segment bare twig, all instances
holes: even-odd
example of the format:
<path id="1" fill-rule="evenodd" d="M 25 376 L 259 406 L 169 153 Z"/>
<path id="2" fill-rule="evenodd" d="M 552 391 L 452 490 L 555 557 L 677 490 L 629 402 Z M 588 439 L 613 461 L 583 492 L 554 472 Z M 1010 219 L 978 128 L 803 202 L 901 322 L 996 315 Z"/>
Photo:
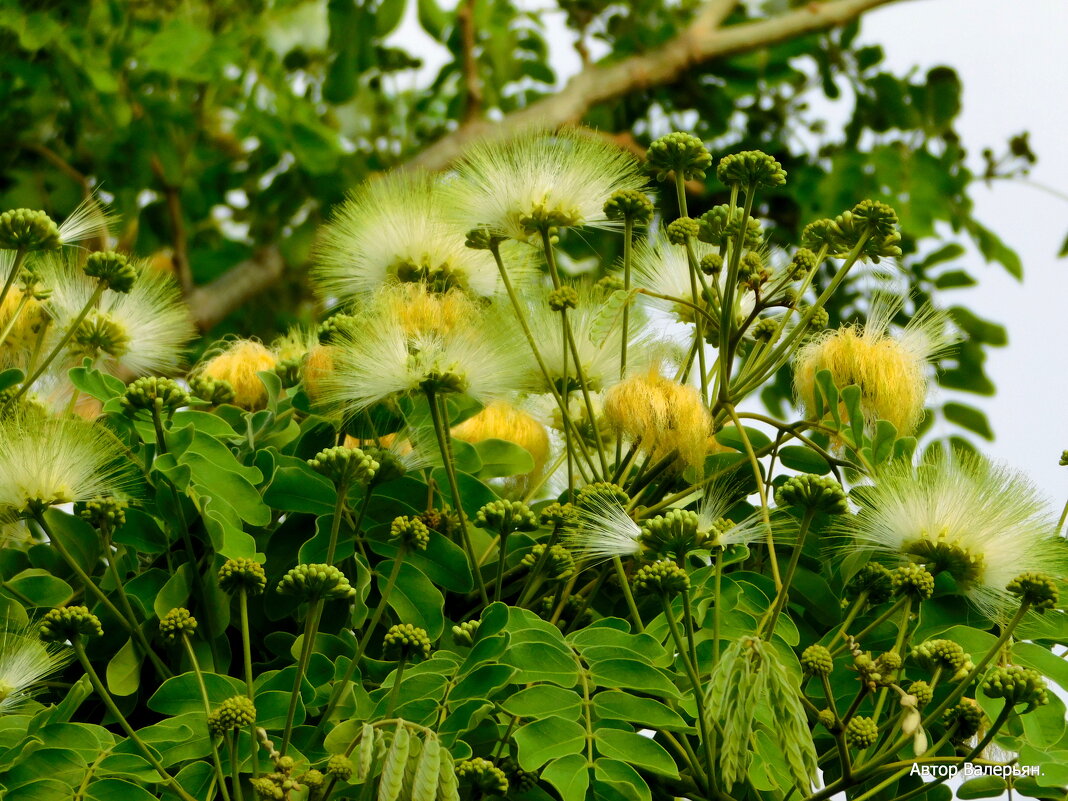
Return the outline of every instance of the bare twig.
<path id="1" fill-rule="evenodd" d="M 474 0 L 464 0 L 460 5 L 457 11 L 457 21 L 461 34 L 463 70 L 466 95 L 465 99 L 464 122 L 468 122 L 478 117 L 482 106 L 483 97 L 475 51 L 476 47 L 476 34 L 474 22 Z"/>
<path id="2" fill-rule="evenodd" d="M 241 262 L 210 283 L 195 288 L 187 298 L 198 327 L 202 330 L 209 330 L 231 312 L 280 280 L 285 271 L 285 264 L 279 248 L 272 246 L 264 249 L 251 259 Z"/>
<path id="3" fill-rule="evenodd" d="M 178 280 L 184 295 L 188 297 L 193 290 L 192 275 L 188 257 L 187 240 L 180 196 L 180 188 L 168 181 L 162 163 L 154 154 L 151 159 L 151 167 L 163 190 L 172 231 L 173 262 Z"/>

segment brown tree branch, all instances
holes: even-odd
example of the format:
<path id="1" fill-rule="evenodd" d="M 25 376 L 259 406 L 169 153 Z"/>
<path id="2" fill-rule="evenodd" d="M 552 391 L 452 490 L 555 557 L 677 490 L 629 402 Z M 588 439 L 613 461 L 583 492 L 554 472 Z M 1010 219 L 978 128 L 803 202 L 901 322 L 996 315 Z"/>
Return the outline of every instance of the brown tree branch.
<path id="1" fill-rule="evenodd" d="M 476 34 L 474 22 L 474 0 L 464 0 L 460 5 L 457 11 L 457 20 L 461 34 L 464 83 L 466 92 L 463 122 L 468 122 L 478 117 L 482 106 L 483 99 L 476 55 Z"/>
<path id="2" fill-rule="evenodd" d="M 162 163 L 157 156 L 153 155 L 150 162 L 153 172 L 163 188 L 169 218 L 172 230 L 173 261 L 178 280 L 184 296 L 188 297 L 193 290 L 193 283 L 190 263 L 188 258 L 187 239 L 180 197 L 180 188 L 170 183 L 167 179 Z"/>
<path id="3" fill-rule="evenodd" d="M 801 8 L 770 18 L 724 27 L 719 27 L 736 3 L 725 0 L 712 0 L 683 32 L 657 49 L 610 64 L 590 66 L 571 79 L 563 90 L 512 113 L 499 122 L 472 120 L 429 146 L 404 166 L 408 168 L 443 169 L 456 159 L 476 139 L 504 139 L 527 127 L 555 127 L 580 121 L 590 108 L 634 91 L 671 83 L 691 67 L 714 59 L 758 49 L 809 33 L 845 24 L 870 9 L 901 0 L 832 0 L 828 2 L 813 2 Z"/>
<path id="4" fill-rule="evenodd" d="M 277 246 L 269 246 L 258 253 L 252 258 L 238 264 L 210 283 L 194 288 L 187 299 L 197 326 L 203 331 L 210 329 L 233 311 L 281 279 L 285 271 L 285 262 Z"/>

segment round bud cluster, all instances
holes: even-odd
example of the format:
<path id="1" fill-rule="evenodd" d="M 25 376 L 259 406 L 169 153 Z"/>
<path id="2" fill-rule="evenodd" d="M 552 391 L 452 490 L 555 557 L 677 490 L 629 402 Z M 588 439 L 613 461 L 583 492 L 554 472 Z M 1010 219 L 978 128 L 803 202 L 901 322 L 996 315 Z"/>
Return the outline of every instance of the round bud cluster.
<path id="1" fill-rule="evenodd" d="M 698 239 L 703 242 L 718 246 L 737 237 L 744 214 L 743 209 L 736 207 L 732 216 L 729 205 L 721 204 L 704 213 L 699 220 Z M 763 240 L 763 229 L 758 219 L 751 216 L 747 219 L 743 244 L 744 248 L 757 248 Z"/>
<path id="2" fill-rule="evenodd" d="M 544 563 L 543 568 L 548 578 L 558 580 L 568 578 L 574 571 L 574 559 L 570 552 L 561 545 L 557 544 L 549 548 Z M 546 544 L 538 543 L 521 560 L 520 565 L 528 570 L 533 568 L 543 557 L 546 553 Z"/>
<path id="3" fill-rule="evenodd" d="M 933 593 L 935 583 L 934 577 L 923 565 L 910 563 L 894 569 L 891 574 L 891 588 L 894 595 L 909 595 L 915 600 L 929 599 Z"/>
<path id="4" fill-rule="evenodd" d="M 658 555 L 670 555 L 677 558 L 700 546 L 698 531 L 700 521 L 698 515 L 693 511 L 678 509 L 673 509 L 662 515 L 649 519 L 643 523 L 640 538 L 643 545 L 651 552 Z"/>
<path id="5" fill-rule="evenodd" d="M 508 792 L 509 783 L 505 773 L 488 760 L 478 757 L 463 760 L 456 764 L 455 771 L 457 778 L 462 785 L 469 787 L 474 791 L 484 794 L 504 796 Z"/>
<path id="6" fill-rule="evenodd" d="M 390 627 L 384 637 L 383 642 L 383 649 L 385 654 L 401 659 L 413 658 L 418 659 L 427 659 L 431 652 L 431 641 L 425 629 L 409 624 L 398 624 Z"/>
<path id="7" fill-rule="evenodd" d="M 287 790 L 282 786 L 287 779 L 282 774 L 272 773 L 256 778 L 249 779 L 250 784 L 257 798 L 267 801 L 282 801 L 286 798 Z"/>
<path id="8" fill-rule="evenodd" d="M 859 653 L 854 656 L 854 667 L 858 673 L 862 682 L 870 689 L 874 690 L 877 686 L 884 684 L 884 676 L 880 671 L 878 663 L 867 653 Z"/>
<path id="9" fill-rule="evenodd" d="M 803 229 L 801 237 L 801 244 L 803 248 L 816 252 L 826 247 L 829 253 L 837 253 L 836 241 L 833 228 L 834 220 L 824 218 L 810 223 Z"/>
<path id="10" fill-rule="evenodd" d="M 685 245 L 689 239 L 696 237 L 700 229 L 700 225 L 698 221 L 688 217 L 681 217 L 668 224 L 667 229 L 667 237 L 670 243 L 676 245 Z"/>
<path id="11" fill-rule="evenodd" d="M 1048 693 L 1042 676 L 1036 670 L 1016 665 L 995 668 L 989 673 L 982 686 L 983 692 L 990 698 L 1004 698 L 1009 705 L 1027 704 L 1024 714 L 1048 703 Z"/>
<path id="12" fill-rule="evenodd" d="M 357 331 L 359 322 L 355 316 L 344 314 L 335 314 L 320 323 L 317 332 L 318 343 L 325 345 L 334 344 L 340 339 L 344 339 L 347 335 L 351 335 Z"/>
<path id="13" fill-rule="evenodd" d="M 459 527 L 459 518 L 457 512 L 450 510 L 431 509 L 420 514 L 418 518 L 430 529 L 445 535 L 448 535 Z"/>
<path id="14" fill-rule="evenodd" d="M 816 254 L 809 249 L 802 247 L 797 250 L 794 254 L 789 265 L 788 270 L 789 277 L 793 280 L 801 280 L 814 270 L 817 266 Z"/>
<path id="15" fill-rule="evenodd" d="M 724 264 L 724 259 L 719 253 L 710 253 L 702 256 L 699 262 L 699 268 L 703 274 L 711 276 L 718 276 L 722 271 Z"/>
<path id="16" fill-rule="evenodd" d="M 121 293 L 129 293 L 138 277 L 138 272 L 125 255 L 112 251 L 101 251 L 92 253 L 88 256 L 83 269 L 85 275 L 93 278 L 110 290 Z"/>
<path id="17" fill-rule="evenodd" d="M 276 590 L 279 594 L 292 595 L 303 601 L 310 601 L 324 599 L 351 598 L 356 595 L 347 578 L 339 569 L 331 565 L 321 564 L 301 564 L 288 571 L 278 584 Z"/>
<path id="18" fill-rule="evenodd" d="M 452 627 L 452 631 L 454 638 L 458 644 L 470 647 L 474 642 L 481 624 L 481 620 L 469 620 Z"/>
<path id="19" fill-rule="evenodd" d="M 63 642 L 68 640 L 73 641 L 80 636 L 91 637 L 98 637 L 103 635 L 103 630 L 99 618 L 91 612 L 86 606 L 79 605 L 60 608 L 51 610 L 42 618 L 39 630 L 40 639 L 46 642 Z"/>
<path id="20" fill-rule="evenodd" d="M 957 742 L 965 741 L 975 736 L 982 726 L 984 715 L 983 711 L 976 702 L 970 699 L 964 699 L 959 703 L 945 712 L 944 721 L 947 728 L 956 725 L 956 730 L 952 739 Z"/>
<path id="21" fill-rule="evenodd" d="M 337 446 L 320 451 L 314 458 L 307 460 L 308 465 L 316 472 L 324 476 L 334 483 L 336 487 L 347 488 L 357 484 L 365 485 L 371 481 L 380 464 L 359 448 L 350 448 L 342 446 Z"/>
<path id="22" fill-rule="evenodd" d="M 833 255 L 845 256 L 860 246 L 859 257 L 870 259 L 877 264 L 882 257 L 894 258 L 903 255 L 899 244 L 901 237 L 896 230 L 897 216 L 893 209 L 882 203 L 866 200 L 835 218 L 829 230 L 832 243 L 831 251 Z"/>
<path id="23" fill-rule="evenodd" d="M 183 636 L 192 637 L 197 627 L 197 621 L 186 608 L 178 607 L 170 610 L 160 621 L 159 628 L 161 638 L 168 644 L 173 643 Z"/>
<path id="24" fill-rule="evenodd" d="M 891 571 L 881 564 L 874 562 L 868 562 L 847 583 L 844 590 L 844 596 L 850 600 L 855 600 L 863 592 L 867 592 L 867 603 L 877 605 L 886 601 L 891 597 L 893 590 Z"/>
<path id="25" fill-rule="evenodd" d="M 548 305 L 552 311 L 560 312 L 569 309 L 575 309 L 578 304 L 578 293 L 573 287 L 567 286 L 562 286 L 549 292 L 548 297 Z"/>
<path id="26" fill-rule="evenodd" d="M 242 694 L 225 700 L 208 716 L 208 726 L 213 735 L 222 735 L 233 729 L 246 727 L 254 723 L 256 718 L 256 710 L 252 700 Z"/>
<path id="27" fill-rule="evenodd" d="M 112 531 L 124 525 L 126 521 L 127 502 L 113 497 L 97 497 L 82 504 L 78 504 L 76 508 L 79 517 L 87 522 L 95 529 L 102 531 Z"/>
<path id="28" fill-rule="evenodd" d="M 800 660 L 800 664 L 805 671 L 814 675 L 829 675 L 833 669 L 833 658 L 829 650 L 825 647 L 821 645 L 816 644 L 808 647 L 803 651 Z"/>
<path id="29" fill-rule="evenodd" d="M 538 528 L 538 518 L 527 505 L 519 501 L 501 500 L 489 502 L 477 511 L 474 520 L 474 525 L 480 528 L 490 529 L 504 535 L 517 531 L 531 532 Z"/>
<path id="30" fill-rule="evenodd" d="M 759 150 L 750 150 L 725 156 L 717 166 L 717 177 L 725 186 L 736 186 L 746 189 L 781 186 L 786 183 L 787 174 L 779 162 L 769 155 Z"/>
<path id="31" fill-rule="evenodd" d="M 686 572 L 671 560 L 663 559 L 641 568 L 636 572 L 632 580 L 634 592 L 639 595 L 650 595 L 671 596 L 681 593 L 689 588 L 689 578 Z"/>
<path id="32" fill-rule="evenodd" d="M 823 306 L 813 308 L 807 325 L 810 330 L 819 330 L 825 328 L 829 322 L 829 313 Z M 803 313 L 808 313 L 809 307 L 799 310 Z"/>
<path id="33" fill-rule="evenodd" d="M 644 192 L 634 189 L 617 190 L 606 202 L 604 206 L 604 212 L 607 219 L 614 221 L 622 221 L 629 220 L 635 223 L 642 224 L 649 222 L 654 214 L 654 204 Z"/>
<path id="34" fill-rule="evenodd" d="M 325 780 L 324 774 L 320 771 L 316 769 L 311 769 L 298 776 L 298 783 L 307 787 L 314 791 L 316 789 L 322 786 Z"/>
<path id="35" fill-rule="evenodd" d="M 933 697 L 933 689 L 929 683 L 925 681 L 920 680 L 911 682 L 908 688 L 908 694 L 917 698 L 917 705 L 921 707 L 925 706 L 930 703 Z"/>
<path id="36" fill-rule="evenodd" d="M 859 749 L 867 748 L 871 746 L 877 741 L 879 732 L 876 722 L 870 717 L 857 716 L 852 718 L 846 726 L 845 737 L 848 744 Z"/>
<path id="37" fill-rule="evenodd" d="M 173 379 L 151 376 L 139 378 L 129 385 L 120 400 L 124 412 L 131 416 L 139 410 L 154 410 L 158 414 L 165 411 L 170 413 L 190 403 L 190 395 Z"/>
<path id="38" fill-rule="evenodd" d="M 1059 462 L 1059 466 L 1068 466 L 1068 450 L 1063 450 Z"/>
<path id="39" fill-rule="evenodd" d="M 354 769 L 353 763 L 348 757 L 343 754 L 333 754 L 328 758 L 325 769 L 325 774 L 340 781 L 346 781 L 352 776 Z"/>
<path id="40" fill-rule="evenodd" d="M 778 506 L 792 506 L 829 514 L 846 514 L 849 510 L 846 494 L 841 485 L 831 477 L 808 474 L 802 474 L 791 477 L 778 488 L 775 496 Z"/>
<path id="41" fill-rule="evenodd" d="M 262 565 L 249 558 L 228 559 L 220 569 L 218 575 L 220 589 L 230 594 L 234 594 L 244 589 L 248 595 L 258 595 L 265 590 L 267 581 L 264 569 Z"/>
<path id="42" fill-rule="evenodd" d="M 755 323 L 749 331 L 753 339 L 759 342 L 769 342 L 779 328 L 779 323 L 776 319 L 770 318 L 762 318 Z"/>
<path id="43" fill-rule="evenodd" d="M 599 278 L 595 285 L 599 289 L 606 293 L 609 293 L 625 289 L 625 281 L 617 275 L 609 274 Z"/>
<path id="44" fill-rule="evenodd" d="M 425 551 L 429 545 L 430 539 L 430 533 L 428 527 L 419 518 L 404 516 L 397 516 L 392 522 L 390 528 L 390 537 L 401 542 L 405 547 L 421 551 Z"/>
<path id="45" fill-rule="evenodd" d="M 573 525 L 576 520 L 576 509 L 571 503 L 565 503 L 554 502 L 549 504 L 540 511 L 539 516 L 539 521 L 542 526 L 550 526 L 555 530 L 565 528 Z"/>
<path id="46" fill-rule="evenodd" d="M 884 236 L 895 231 L 898 225 L 898 217 L 894 209 L 887 204 L 877 201 L 866 199 L 857 204 L 850 213 L 855 220 L 866 224 L 873 235 Z"/>
<path id="47" fill-rule="evenodd" d="M 390 481 L 403 477 L 407 472 L 407 468 L 399 457 L 397 453 L 387 448 L 373 447 L 363 447 L 365 454 L 379 464 L 367 486 L 375 487 Z"/>
<path id="48" fill-rule="evenodd" d="M 952 672 L 953 680 L 960 680 L 966 676 L 973 666 L 970 658 L 959 644 L 946 638 L 926 641 L 913 649 L 911 655 L 914 660 L 926 669 L 932 672 L 939 669 Z"/>
<path id="49" fill-rule="evenodd" d="M 0 215 L 0 249 L 32 251 L 57 249 L 62 243 L 59 227 L 44 211 L 24 209 L 8 210 Z"/>
<path id="50" fill-rule="evenodd" d="M 833 733 L 837 732 L 838 728 L 837 718 L 832 710 L 828 708 L 818 711 L 818 722 L 825 727 L 824 728 Z"/>
<path id="51" fill-rule="evenodd" d="M 508 779 L 511 789 L 516 793 L 522 793 L 532 790 L 537 783 L 538 779 L 538 773 L 523 770 L 515 759 L 511 757 L 507 757 L 500 762 L 500 767 L 505 773 Z"/>
<path id="52" fill-rule="evenodd" d="M 903 662 L 901 655 L 894 651 L 889 651 L 880 655 L 876 661 L 876 663 L 880 671 L 884 676 L 892 678 L 897 671 L 901 669 Z"/>
<path id="53" fill-rule="evenodd" d="M 1006 588 L 1011 593 L 1018 596 L 1022 602 L 1041 613 L 1056 607 L 1059 600 L 1059 592 L 1053 578 L 1047 574 L 1032 571 L 1021 574 L 1010 581 Z"/>
<path id="54" fill-rule="evenodd" d="M 650 144 L 646 155 L 647 161 L 647 169 L 656 176 L 657 180 L 665 181 L 671 173 L 679 174 L 685 180 L 704 179 L 706 170 L 711 167 L 713 159 L 704 144 L 698 137 L 686 132 L 673 132 L 655 140 Z"/>
<path id="55" fill-rule="evenodd" d="M 501 244 L 505 238 L 495 234 L 489 227 L 481 226 L 472 229 L 467 232 L 465 238 L 465 246 L 470 249 L 477 250 L 491 250 Z"/>
<path id="56" fill-rule="evenodd" d="M 593 616 L 583 595 L 572 594 L 565 600 L 563 608 L 556 624 L 559 628 L 567 630 L 581 628 L 592 622 Z M 554 597 L 544 597 L 533 610 L 538 616 L 547 621 L 552 621 L 558 604 Z"/>
<path id="57" fill-rule="evenodd" d="M 214 378 L 204 375 L 198 375 L 190 378 L 188 383 L 193 396 L 215 406 L 233 403 L 235 396 L 233 387 L 227 380 Z"/>
<path id="58" fill-rule="evenodd" d="M 630 497 L 619 485 L 607 482 L 593 482 L 580 489 L 575 499 L 575 506 L 580 509 L 596 508 L 599 504 L 615 504 L 623 506 L 629 503 Z"/>

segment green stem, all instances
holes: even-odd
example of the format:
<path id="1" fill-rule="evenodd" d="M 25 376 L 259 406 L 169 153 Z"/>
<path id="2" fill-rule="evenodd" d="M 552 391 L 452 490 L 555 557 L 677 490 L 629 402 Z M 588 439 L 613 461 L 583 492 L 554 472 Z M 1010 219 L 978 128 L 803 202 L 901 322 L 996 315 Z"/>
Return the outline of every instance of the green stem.
<path id="1" fill-rule="evenodd" d="M 385 714 L 386 719 L 392 717 L 400 694 L 400 688 L 404 671 L 406 666 L 406 657 L 402 656 L 396 669 L 396 673 L 393 686 L 391 690 L 387 710 Z"/>
<path id="2" fill-rule="evenodd" d="M 2 291 L 0 291 L 0 307 L 2 305 L 19 274 L 23 263 L 27 255 L 27 251 L 25 247 L 19 247 L 16 250 L 10 271 L 5 280 Z"/>
<path id="3" fill-rule="evenodd" d="M 807 508 L 804 513 L 797 538 L 786 573 L 777 594 L 776 599 L 768 620 L 766 639 L 770 641 L 774 635 L 776 623 L 780 614 L 785 606 L 794 575 L 796 571 L 802 553 L 805 540 L 815 514 L 815 508 Z"/>
<path id="4" fill-rule="evenodd" d="M 0 347 L 4 343 L 16 324 L 30 298 L 28 294 L 24 294 L 20 297 L 19 302 L 10 319 L 1 333 L 0 331 Z"/>
<path id="5" fill-rule="evenodd" d="M 453 458 L 449 430 L 443 414 L 442 400 L 432 388 L 425 388 L 425 392 L 430 410 L 433 425 L 437 438 L 452 496 L 452 507 L 456 511 L 463 545 L 468 557 L 483 606 L 489 604 L 488 596 L 470 537 L 466 516 L 463 509 Z"/>
<path id="6" fill-rule="evenodd" d="M 238 597 L 245 681 L 246 685 L 246 693 L 249 700 L 254 701 L 254 677 L 252 668 L 250 631 L 248 613 L 248 600 L 246 587 L 241 586 Z M 250 724 L 248 729 L 249 733 L 252 758 L 253 776 L 258 778 L 258 756 L 259 744 L 255 732 L 255 724 Z"/>
<path id="7" fill-rule="evenodd" d="M 896 611 L 910 600 L 906 597 L 902 597 L 896 602 L 882 613 L 859 633 L 853 636 L 853 640 L 860 640 L 891 617 Z M 844 643 L 832 651 L 832 656 L 836 656 L 847 648 L 846 644 Z M 843 625 L 842 631 L 844 634 L 844 624 Z"/>
<path id="8" fill-rule="evenodd" d="M 609 473 L 607 459 L 605 455 L 597 417 L 595 413 L 589 389 L 589 383 L 585 377 L 583 368 L 579 360 L 577 344 L 565 309 L 561 311 L 563 322 L 564 334 L 567 341 L 564 346 L 570 347 L 574 357 L 576 375 L 587 412 L 597 445 L 596 449 L 601 469 L 601 478 L 607 477 Z"/>
<path id="9" fill-rule="evenodd" d="M 326 563 L 332 565 L 334 560 L 338 539 L 342 515 L 345 507 L 346 499 L 348 488 L 347 484 L 342 483 L 336 486 L 336 491 L 337 497 L 335 503 L 331 525 L 330 536 L 326 558 Z"/>
<path id="10" fill-rule="evenodd" d="M 116 588 L 116 593 L 125 613 L 134 626 L 131 630 L 142 649 L 151 662 L 158 676 L 162 679 L 167 679 L 173 675 L 152 648 L 137 622 L 135 613 L 117 569 L 115 562 L 110 553 L 110 540 L 105 538 L 105 552 L 109 555 L 104 559 Z"/>
<path id="11" fill-rule="evenodd" d="M 240 774 L 238 742 L 238 738 L 236 732 L 232 735 L 227 733 L 226 738 L 229 748 L 231 768 L 231 776 L 235 797 L 235 801 L 243 801 L 243 791 L 241 787 Z"/>
<path id="12" fill-rule="evenodd" d="M 312 604 L 307 613 L 302 644 L 283 734 L 282 742 L 279 751 L 283 757 L 288 749 L 291 738 L 297 704 L 299 699 L 303 676 L 313 649 L 312 645 L 316 634 L 319 617 L 323 603 L 322 598 L 317 598 Z"/>
<path id="13" fill-rule="evenodd" d="M 189 658 L 194 671 L 204 708 L 207 722 L 212 713 L 211 705 L 203 675 L 196 655 L 188 636 L 183 632 L 181 636 L 182 643 Z M 211 745 L 213 760 L 216 776 L 224 801 L 229 801 L 229 795 L 226 788 L 222 765 L 215 738 L 209 728 L 208 733 L 208 738 Z"/>
<path id="14" fill-rule="evenodd" d="M 645 630 L 639 613 L 621 560 L 619 556 L 612 557 L 613 565 L 633 623 L 634 623 L 636 633 L 641 633 Z"/>
<path id="15" fill-rule="evenodd" d="M 721 619 L 722 582 L 723 568 L 723 547 L 716 547 L 714 568 L 715 576 L 713 608 L 712 651 L 712 661 L 713 669 L 718 664 L 720 653 Z"/>
<path id="16" fill-rule="evenodd" d="M 500 600 L 501 593 L 504 577 L 507 552 L 506 548 L 508 533 L 502 530 L 499 535 L 498 542 L 498 558 L 493 600 L 496 602 Z"/>
<path id="17" fill-rule="evenodd" d="M 73 650 L 86 673 L 94 689 L 112 715 L 146 760 L 169 787 L 183 801 L 196 801 L 166 770 L 133 728 L 119 709 L 101 681 L 86 654 L 80 637 L 75 637 L 72 641 Z"/>

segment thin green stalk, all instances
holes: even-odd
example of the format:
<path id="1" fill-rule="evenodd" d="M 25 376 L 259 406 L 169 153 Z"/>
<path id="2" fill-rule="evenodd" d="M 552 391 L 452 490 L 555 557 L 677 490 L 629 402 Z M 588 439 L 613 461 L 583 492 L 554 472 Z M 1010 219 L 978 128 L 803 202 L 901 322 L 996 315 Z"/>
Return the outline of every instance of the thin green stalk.
<path id="1" fill-rule="evenodd" d="M 720 346 L 720 400 L 727 400 L 729 396 L 730 377 L 733 358 L 733 334 L 735 291 L 747 224 L 751 211 L 755 193 L 751 186 L 746 193 L 741 223 L 736 240 L 730 248 L 726 277 L 723 289 L 723 298 L 720 311 L 720 330 L 719 334 Z M 738 186 L 732 187 L 728 223 L 733 220 L 733 212 L 737 202 Z"/>
<path id="2" fill-rule="evenodd" d="M 105 688 L 87 656 L 80 638 L 76 637 L 71 643 L 76 656 L 86 673 L 95 691 L 111 714 L 144 757 L 161 778 L 182 801 L 197 801 L 166 770 L 129 723 Z"/>
<path id="3" fill-rule="evenodd" d="M 551 549 L 557 542 L 560 536 L 561 526 L 557 525 L 553 529 L 543 551 L 529 572 L 520 591 L 516 605 L 518 607 L 524 607 L 530 596 L 541 584 L 536 580 L 549 559 Z"/>
<path id="4" fill-rule="evenodd" d="M 865 636 L 887 620 L 900 608 L 910 600 L 906 597 L 902 597 L 888 608 L 856 635 L 852 635 L 854 640 L 860 640 Z M 836 656 L 848 648 L 844 642 L 843 644 L 832 650 L 832 656 Z"/>
<path id="5" fill-rule="evenodd" d="M 151 417 L 154 429 L 156 440 L 157 452 L 161 455 L 167 453 L 167 449 L 161 417 L 157 408 L 154 405 L 151 410 Z M 76 402 L 78 395 L 78 391 L 76 388 L 72 403 Z"/>
<path id="6" fill-rule="evenodd" d="M 179 636 L 192 665 L 205 711 L 206 721 L 210 718 L 212 711 L 209 697 L 197 656 L 187 635 L 184 632 Z M 226 788 L 224 774 L 220 757 L 218 751 L 216 740 L 209 728 L 207 733 L 211 747 L 215 773 L 224 801 L 229 801 L 229 794 Z"/>
<path id="7" fill-rule="evenodd" d="M 774 635 L 776 623 L 780 614 L 785 606 L 794 575 L 802 553 L 805 540 L 815 514 L 815 509 L 809 507 L 804 513 L 797 536 L 797 538 L 786 573 L 776 595 L 776 599 L 766 626 L 766 639 L 770 641 Z"/>
<path id="8" fill-rule="evenodd" d="M 1066 519 L 1068 519 L 1068 502 L 1067 500 L 1059 518 L 1057 526 L 1055 531 L 1057 536 L 1059 536 L 1063 530 Z"/>
<path id="9" fill-rule="evenodd" d="M 425 388 L 425 392 L 430 410 L 433 425 L 437 438 L 452 496 L 452 507 L 456 512 L 463 546 L 468 556 L 482 603 L 488 605 L 489 599 L 470 537 L 466 516 L 463 509 L 453 458 L 448 425 L 443 419 L 442 400 L 432 388 Z"/>
<path id="10" fill-rule="evenodd" d="M 714 567 L 715 575 L 713 610 L 712 646 L 712 664 L 714 669 L 718 664 L 720 653 L 721 619 L 722 583 L 723 567 L 723 547 L 717 547 L 715 551 Z"/>
<path id="11" fill-rule="evenodd" d="M 839 638 L 844 634 L 860 612 L 867 600 L 869 594 L 869 590 L 862 590 L 852 604 L 845 618 L 839 626 L 835 633 L 834 637 L 828 642 L 826 647 L 832 648 Z"/>
<path id="12" fill-rule="evenodd" d="M 498 558 L 493 600 L 496 602 L 500 600 L 501 593 L 504 577 L 507 552 L 507 540 L 508 534 L 501 530 L 498 539 Z"/>
<path id="13" fill-rule="evenodd" d="M 289 745 L 294 722 L 297 703 L 300 697 L 300 691 L 303 677 L 313 649 L 312 645 L 316 635 L 317 625 L 323 602 L 321 598 L 317 598 L 310 607 L 306 617 L 302 645 L 296 672 L 284 729 L 282 741 L 279 751 L 284 757 Z"/>
<path id="14" fill-rule="evenodd" d="M 391 690 L 387 710 L 385 714 L 386 719 L 393 716 L 400 693 L 400 688 L 407 659 L 403 655 L 399 661 L 396 670 L 396 674 L 393 686 Z"/>
<path id="15" fill-rule="evenodd" d="M 326 558 L 326 563 L 332 565 L 336 551 L 342 515 L 345 507 L 348 486 L 344 484 L 336 486 L 336 491 L 337 497 L 335 503 L 331 525 L 330 536 Z"/>
<path id="16" fill-rule="evenodd" d="M 694 338 L 700 371 L 701 397 L 707 404 L 708 398 L 708 389 L 706 359 L 705 355 L 703 323 L 699 315 L 694 315 L 694 322 L 695 327 Z M 697 278 L 698 268 L 693 259 L 688 258 L 690 285 L 692 303 L 696 306 L 700 306 L 701 297 L 699 292 Z M 680 213 L 680 217 L 688 217 L 688 212 L 685 194 L 685 183 L 682 174 L 676 172 L 675 177 L 676 192 L 678 197 Z M 691 249 L 687 244 L 688 257 Z"/>
<path id="17" fill-rule="evenodd" d="M 601 469 L 601 478 L 609 476 L 609 471 L 604 449 L 601 445 L 603 441 L 600 434 L 599 425 L 594 409 L 589 389 L 589 383 L 585 376 L 578 354 L 578 347 L 565 309 L 560 311 L 563 321 L 564 334 L 566 339 L 565 346 L 570 348 L 574 356 L 576 375 L 593 432 L 595 441 L 598 445 L 596 449 Z"/>
<path id="18" fill-rule="evenodd" d="M 243 791 L 241 787 L 239 759 L 238 740 L 236 732 L 232 735 L 227 733 L 226 740 L 229 748 L 231 768 L 231 775 L 235 797 L 235 801 L 243 801 Z"/>
<path id="19" fill-rule="evenodd" d="M 20 297 L 19 302 L 10 319 L 1 333 L 0 331 L 0 346 L 2 346 L 13 329 L 22 313 L 30 298 L 29 294 L 24 294 Z"/>
<path id="20" fill-rule="evenodd" d="M 620 557 L 615 555 L 612 560 L 616 575 L 619 582 L 633 623 L 637 633 L 641 633 L 645 630 L 639 613 Z"/>
<path id="21" fill-rule="evenodd" d="M 0 305 L 2 305 L 19 274 L 27 254 L 26 247 L 20 247 L 16 249 L 15 254 L 10 271 L 5 280 L 2 291 L 0 291 Z"/>
<path id="22" fill-rule="evenodd" d="M 139 625 L 134 611 L 110 551 L 110 537 L 105 537 L 104 541 L 106 554 L 105 563 L 115 586 L 118 597 L 125 614 L 132 624 L 131 632 L 137 632 L 135 638 L 151 662 L 158 676 L 162 679 L 170 678 L 173 674 L 163 662 L 151 647 Z"/>
<path id="23" fill-rule="evenodd" d="M 246 687 L 246 694 L 250 701 L 254 701 L 254 677 L 252 668 L 250 631 L 248 613 L 248 600 L 246 587 L 240 586 L 238 596 L 244 672 Z M 258 754 L 259 746 L 255 731 L 255 723 L 248 726 L 252 759 L 253 776 L 258 778 Z"/>
<path id="24" fill-rule="evenodd" d="M 75 318 L 59 341 L 36 369 L 22 383 L 19 389 L 7 402 L 0 413 L 18 401 L 34 382 L 44 373 L 48 366 L 59 354 L 74 335 L 90 311 L 94 308 L 106 289 L 106 284 L 99 283 L 83 308 Z"/>

